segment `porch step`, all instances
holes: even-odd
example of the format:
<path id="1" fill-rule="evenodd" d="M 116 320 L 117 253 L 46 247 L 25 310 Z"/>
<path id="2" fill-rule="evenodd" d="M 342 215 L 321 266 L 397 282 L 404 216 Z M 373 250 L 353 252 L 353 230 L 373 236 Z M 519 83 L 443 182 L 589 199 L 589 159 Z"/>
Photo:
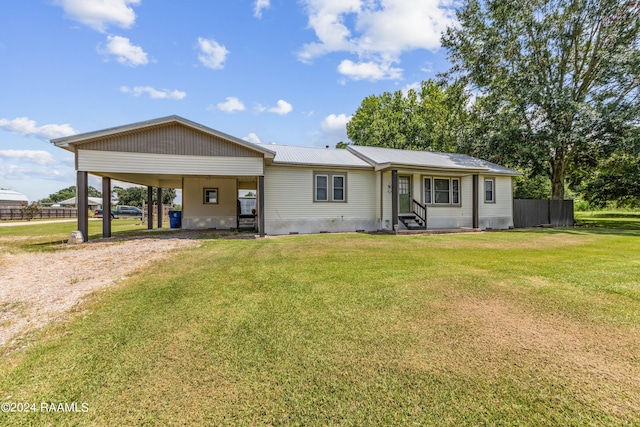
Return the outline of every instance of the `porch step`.
<path id="1" fill-rule="evenodd" d="M 406 214 L 398 217 L 399 221 L 405 226 L 407 230 L 424 230 L 425 226 L 424 222 L 416 215 L 412 214 Z"/>

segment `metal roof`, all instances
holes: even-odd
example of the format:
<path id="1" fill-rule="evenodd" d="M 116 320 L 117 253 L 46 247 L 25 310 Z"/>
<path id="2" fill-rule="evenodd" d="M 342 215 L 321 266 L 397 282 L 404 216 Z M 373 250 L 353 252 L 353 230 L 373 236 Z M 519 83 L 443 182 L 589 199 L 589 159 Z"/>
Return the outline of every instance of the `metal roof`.
<path id="1" fill-rule="evenodd" d="M 488 172 L 496 174 L 511 175 L 520 175 L 522 174 L 518 171 L 470 156 L 461 154 L 405 150 L 376 147 L 350 145 L 347 149 L 363 159 L 368 161 L 378 169 L 381 169 L 392 166 L 402 166 L 422 168 L 453 170 L 462 170 L 470 172 Z"/>
<path id="2" fill-rule="evenodd" d="M 28 202 L 28 200 L 27 196 L 21 193 L 15 191 L 2 189 L 1 191 L 0 189 L 0 200 L 5 201 L 18 201 L 22 202 L 23 201 Z"/>
<path id="3" fill-rule="evenodd" d="M 268 145 L 269 149 L 273 150 L 276 154 L 273 163 L 278 164 L 310 165 L 348 167 L 370 168 L 373 166 L 345 149 L 338 149 L 311 147 L 305 147 L 278 145 Z"/>
<path id="4" fill-rule="evenodd" d="M 88 201 L 90 205 L 102 205 L 102 198 L 100 197 L 88 197 Z M 76 203 L 76 199 L 77 198 L 73 197 L 59 202 L 57 202 L 57 204 L 62 205 L 75 205 Z M 113 202 L 112 200 L 112 204 L 114 204 Z"/>

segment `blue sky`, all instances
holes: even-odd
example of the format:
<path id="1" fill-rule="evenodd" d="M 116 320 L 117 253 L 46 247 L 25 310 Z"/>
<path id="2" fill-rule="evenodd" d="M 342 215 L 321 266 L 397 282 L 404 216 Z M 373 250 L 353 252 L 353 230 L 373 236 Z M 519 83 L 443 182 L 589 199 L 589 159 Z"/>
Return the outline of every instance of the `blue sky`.
<path id="1" fill-rule="evenodd" d="M 76 183 L 72 154 L 50 145 L 49 139 L 176 114 L 228 134 L 254 142 L 307 146 L 334 146 L 340 140 L 347 141 L 345 124 L 366 96 L 409 88 L 449 67 L 444 50 L 440 49 L 440 33 L 455 22 L 452 0 L 236 0 L 232 1 L 72 0 L 5 0 L 0 20 L 0 187 L 22 192 L 33 201 Z"/>

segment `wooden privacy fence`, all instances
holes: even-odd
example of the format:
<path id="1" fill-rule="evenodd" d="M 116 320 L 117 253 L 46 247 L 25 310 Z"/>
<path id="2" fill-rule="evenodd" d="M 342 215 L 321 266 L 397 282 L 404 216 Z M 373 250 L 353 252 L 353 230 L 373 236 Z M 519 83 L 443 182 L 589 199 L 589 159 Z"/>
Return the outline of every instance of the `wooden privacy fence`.
<path id="1" fill-rule="evenodd" d="M 43 207 L 39 212 L 35 212 L 32 219 L 61 218 L 73 218 L 77 217 L 77 210 L 74 208 L 57 208 Z M 22 207 L 2 207 L 0 210 L 0 220 L 27 220 L 28 216 Z"/>
<path id="2" fill-rule="evenodd" d="M 574 226 L 574 211 L 573 200 L 542 200 L 514 199 L 514 227 L 521 228 L 541 226 L 568 227 Z"/>

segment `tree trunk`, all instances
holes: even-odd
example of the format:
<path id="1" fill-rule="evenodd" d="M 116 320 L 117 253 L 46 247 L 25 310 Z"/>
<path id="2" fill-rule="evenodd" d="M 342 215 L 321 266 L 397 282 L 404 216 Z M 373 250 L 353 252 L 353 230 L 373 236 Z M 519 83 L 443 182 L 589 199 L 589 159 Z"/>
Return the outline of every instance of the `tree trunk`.
<path id="1" fill-rule="evenodd" d="M 554 159 L 551 163 L 552 171 L 551 175 L 552 193 L 552 200 L 563 200 L 565 191 L 565 179 L 566 175 L 567 163 L 564 159 Z"/>

